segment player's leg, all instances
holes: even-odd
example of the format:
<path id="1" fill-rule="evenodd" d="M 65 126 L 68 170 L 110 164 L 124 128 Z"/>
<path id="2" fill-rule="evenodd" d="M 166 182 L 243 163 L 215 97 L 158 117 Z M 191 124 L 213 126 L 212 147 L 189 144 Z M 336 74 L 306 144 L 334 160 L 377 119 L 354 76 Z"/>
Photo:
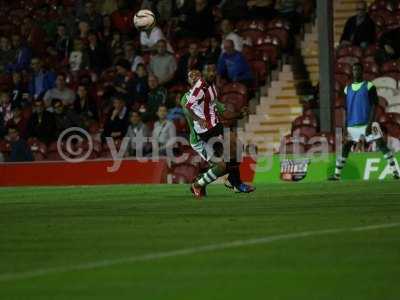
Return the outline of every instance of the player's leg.
<path id="1" fill-rule="evenodd" d="M 393 153 L 387 146 L 383 138 L 381 138 L 377 140 L 376 143 L 379 149 L 384 155 L 384 157 L 388 162 L 393 173 L 393 177 L 396 179 L 400 179 L 400 175 L 398 170 L 397 169 L 396 165 L 396 161 L 394 157 Z"/>
<path id="2" fill-rule="evenodd" d="M 227 167 L 228 177 L 225 186 L 229 188 L 234 190 L 239 193 L 249 193 L 255 191 L 254 187 L 253 187 L 242 182 L 240 172 L 240 165 L 239 161 L 242 154 L 240 147 L 238 149 L 238 144 L 237 135 L 235 131 L 231 129 L 230 136 L 230 161 L 226 163 Z"/>
<path id="3" fill-rule="evenodd" d="M 348 136 L 342 148 L 342 153 L 338 156 L 336 160 L 335 171 L 333 175 L 328 179 L 333 181 L 340 180 L 342 171 L 346 163 L 352 148 L 355 143 L 360 140 L 361 136 L 364 135 L 365 137 L 365 131 L 367 131 L 363 128 L 350 128 L 352 127 L 348 128 Z"/>
<path id="4" fill-rule="evenodd" d="M 199 178 L 192 184 L 191 189 L 195 197 L 199 198 L 204 196 L 206 186 L 217 180 L 220 177 L 227 173 L 227 168 L 226 164 L 223 160 L 223 142 L 221 137 L 223 136 L 223 126 L 218 126 L 214 128 L 203 134 L 199 134 L 201 140 L 205 143 L 207 152 L 207 157 L 218 158 L 216 162 L 213 162 L 211 166 L 205 173 L 201 174 Z M 213 145 L 210 145 L 209 141 L 214 138 L 221 138 L 220 140 L 214 141 Z M 212 159 L 208 159 L 209 163 Z M 212 154 L 210 155 L 210 151 Z"/>

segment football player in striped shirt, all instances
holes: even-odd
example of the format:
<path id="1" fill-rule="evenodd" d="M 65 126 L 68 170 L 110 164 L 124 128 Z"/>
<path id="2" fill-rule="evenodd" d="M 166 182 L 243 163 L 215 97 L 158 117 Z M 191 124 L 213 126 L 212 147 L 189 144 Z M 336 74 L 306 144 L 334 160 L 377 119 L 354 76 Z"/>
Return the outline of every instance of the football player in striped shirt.
<path id="1" fill-rule="evenodd" d="M 207 157 L 208 162 L 213 157 L 222 158 L 224 153 L 223 142 L 223 138 L 224 128 L 219 118 L 218 111 L 217 90 L 214 83 L 216 76 L 216 68 L 215 64 L 206 64 L 204 70 L 204 79 L 198 70 L 194 70 L 188 73 L 189 82 L 192 87 L 189 93 L 187 102 L 185 106 L 187 113 L 193 121 L 193 129 L 199 139 L 207 150 L 212 152 L 211 157 Z M 241 192 L 252 192 L 254 189 L 250 186 L 243 184 L 240 180 L 239 164 L 234 157 L 231 161 L 227 162 L 221 159 L 213 163 L 209 170 L 200 176 L 192 185 L 191 189 L 196 198 L 202 198 L 205 194 L 205 187 L 209 184 L 213 182 L 218 178 L 229 173 L 229 179 L 233 186 Z M 210 142 L 214 142 L 211 149 Z"/>

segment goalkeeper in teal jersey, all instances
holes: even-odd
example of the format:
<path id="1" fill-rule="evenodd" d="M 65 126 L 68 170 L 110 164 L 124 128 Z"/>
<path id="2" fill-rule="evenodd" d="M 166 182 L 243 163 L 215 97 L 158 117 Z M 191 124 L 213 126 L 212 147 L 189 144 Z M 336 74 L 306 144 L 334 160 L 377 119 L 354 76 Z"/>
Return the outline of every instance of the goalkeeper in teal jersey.
<path id="1" fill-rule="evenodd" d="M 213 155 L 213 151 L 212 147 L 200 139 L 200 138 L 194 129 L 193 119 L 190 113 L 186 108 L 186 105 L 188 101 L 188 92 L 182 96 L 180 103 L 184 111 L 184 112 L 190 132 L 190 136 L 189 138 L 191 147 L 201 156 L 201 158 L 208 162 L 210 161 Z M 254 188 L 243 183 L 240 178 L 240 174 L 239 167 L 235 169 L 230 171 L 228 176 L 228 180 L 226 184 L 227 187 L 235 190 L 235 192 L 242 193 L 248 193 L 254 191 Z M 216 101 L 216 110 L 218 115 L 222 116 L 226 119 L 234 120 L 239 118 L 243 116 L 246 112 L 244 109 L 241 113 L 233 113 L 226 111 L 225 107 L 223 103 Z"/>

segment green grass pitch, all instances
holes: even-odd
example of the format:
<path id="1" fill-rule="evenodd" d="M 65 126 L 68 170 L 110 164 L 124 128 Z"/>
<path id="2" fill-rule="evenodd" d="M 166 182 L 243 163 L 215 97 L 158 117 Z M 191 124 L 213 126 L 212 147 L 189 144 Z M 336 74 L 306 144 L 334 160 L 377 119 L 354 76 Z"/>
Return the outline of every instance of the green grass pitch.
<path id="1" fill-rule="evenodd" d="M 327 299 L 400 300 L 400 190 L 398 181 L 380 182 L 354 182 L 311 184 L 300 183 L 257 186 L 257 191 L 251 195 L 235 194 L 219 185 L 209 187 L 209 196 L 201 201 L 193 200 L 186 185 L 166 186 L 120 186 L 0 189 L 0 299 L 136 299 L 140 300 L 281 299 Z M 384 224 L 381 228 L 367 227 Z"/>

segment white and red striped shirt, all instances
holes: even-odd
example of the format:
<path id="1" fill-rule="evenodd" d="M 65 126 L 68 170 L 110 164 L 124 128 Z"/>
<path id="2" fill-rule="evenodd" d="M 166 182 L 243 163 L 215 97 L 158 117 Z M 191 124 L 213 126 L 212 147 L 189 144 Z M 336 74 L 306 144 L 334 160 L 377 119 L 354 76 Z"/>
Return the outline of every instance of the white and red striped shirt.
<path id="1" fill-rule="evenodd" d="M 192 111 L 196 115 L 200 118 L 207 121 L 207 129 L 200 126 L 199 122 L 194 120 L 194 130 L 198 133 L 202 133 L 206 132 L 217 125 L 219 123 L 219 119 L 217 115 L 216 110 L 217 90 L 214 84 L 208 85 L 203 79 L 199 79 L 189 92 L 189 98 L 187 103 L 186 108 Z"/>

